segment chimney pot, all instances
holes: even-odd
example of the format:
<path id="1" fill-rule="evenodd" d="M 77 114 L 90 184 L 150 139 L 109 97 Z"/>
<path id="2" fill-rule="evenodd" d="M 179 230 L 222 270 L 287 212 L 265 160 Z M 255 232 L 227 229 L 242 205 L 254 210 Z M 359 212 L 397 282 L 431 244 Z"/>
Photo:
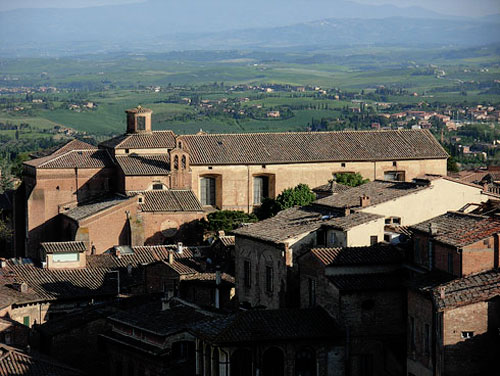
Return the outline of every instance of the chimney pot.
<path id="1" fill-rule="evenodd" d="M 362 208 L 366 207 L 370 205 L 370 197 L 365 195 L 361 195 L 363 196 L 360 196 L 360 205 Z"/>
<path id="2" fill-rule="evenodd" d="M 169 252 L 168 255 L 168 262 L 171 266 L 172 265 L 174 261 L 174 257 L 173 252 Z"/>
<path id="3" fill-rule="evenodd" d="M 182 242 L 178 242 L 177 245 L 177 253 L 181 254 L 182 252 L 183 254 L 183 244 Z"/>
<path id="4" fill-rule="evenodd" d="M 444 286 L 440 286 L 438 292 L 439 290 L 440 297 L 441 299 L 445 299 L 445 288 Z"/>

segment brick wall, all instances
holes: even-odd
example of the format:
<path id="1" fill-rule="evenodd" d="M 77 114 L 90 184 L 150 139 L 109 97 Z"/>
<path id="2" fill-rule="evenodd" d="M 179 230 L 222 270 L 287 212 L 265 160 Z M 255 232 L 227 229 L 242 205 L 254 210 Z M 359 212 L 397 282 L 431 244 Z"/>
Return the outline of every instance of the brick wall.
<path id="1" fill-rule="evenodd" d="M 407 294 L 408 303 L 408 316 L 406 325 L 407 329 L 407 357 L 408 371 L 414 373 L 415 375 L 420 374 L 431 373 L 433 369 L 432 353 L 435 345 L 435 328 L 433 325 L 433 306 L 431 300 L 414 291 L 409 290 Z M 428 349 L 425 348 L 426 325 L 429 325 L 431 336 Z M 412 320 L 414 324 L 414 341 L 412 341 L 411 334 L 411 330 Z"/>

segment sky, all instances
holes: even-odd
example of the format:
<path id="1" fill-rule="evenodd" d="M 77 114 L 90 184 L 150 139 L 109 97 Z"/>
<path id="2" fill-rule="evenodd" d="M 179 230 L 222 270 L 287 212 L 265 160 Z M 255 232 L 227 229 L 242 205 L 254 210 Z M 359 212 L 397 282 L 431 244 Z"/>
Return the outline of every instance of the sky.
<path id="1" fill-rule="evenodd" d="M 483 16 L 500 13 L 500 0 L 354 0 L 359 3 L 374 4 L 392 4 L 400 7 L 417 6 L 435 11 L 442 14 L 460 16 Z M 75 8 L 115 4 L 141 2 L 146 0 L 0 0 L 0 10 L 8 10 L 20 8 Z M 201 0 L 205 2 L 211 0 Z M 239 0 L 243 2 L 249 0 Z M 315 0 L 308 0 L 312 2 Z"/>

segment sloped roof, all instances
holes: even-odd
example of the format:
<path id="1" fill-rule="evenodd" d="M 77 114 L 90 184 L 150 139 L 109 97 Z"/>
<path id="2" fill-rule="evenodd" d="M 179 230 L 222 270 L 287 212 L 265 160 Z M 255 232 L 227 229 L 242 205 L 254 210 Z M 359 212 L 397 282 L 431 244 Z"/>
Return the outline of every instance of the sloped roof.
<path id="1" fill-rule="evenodd" d="M 27 165 L 41 169 L 67 169 L 71 168 L 90 169 L 113 167 L 114 163 L 109 154 L 106 150 L 94 149 L 88 150 L 71 150 L 64 153 L 55 153 L 45 157 L 24 162 Z"/>
<path id="2" fill-rule="evenodd" d="M 76 139 L 72 139 L 61 145 L 30 154 L 32 158 L 36 159 L 44 157 L 51 155 L 59 155 L 67 152 L 73 150 L 94 150 L 98 147 Z"/>
<path id="3" fill-rule="evenodd" d="M 489 271 L 461 278 L 455 278 L 444 273 L 430 272 L 420 276 L 416 280 L 412 282 L 411 287 L 419 290 L 424 293 L 429 293 L 433 298 L 438 310 L 450 309 L 491 299 L 500 295 L 500 269 L 494 269 Z M 441 294 L 442 290 L 443 296 Z"/>
<path id="4" fill-rule="evenodd" d="M 173 149 L 176 145 L 175 134 L 169 130 L 165 130 L 163 131 L 154 131 L 150 133 L 124 134 L 105 141 L 98 145 L 110 148 L 123 149 Z"/>
<path id="5" fill-rule="evenodd" d="M 333 338 L 340 339 L 341 334 L 334 319 L 321 307 L 306 309 L 292 309 L 258 310 L 245 311 L 223 318 L 207 321 L 194 326 L 191 330 L 195 336 L 216 344 L 257 342 L 264 341 L 284 341 L 308 339 L 324 339 Z"/>
<path id="6" fill-rule="evenodd" d="M 421 191 L 430 187 L 430 184 L 419 184 L 411 182 L 399 182 L 376 180 L 350 189 L 344 192 L 340 192 L 334 195 L 323 198 L 315 201 L 315 204 L 333 208 L 356 207 L 361 207 L 360 200 L 360 196 L 368 196 L 370 200 L 370 205 L 375 205 L 411 194 Z"/>
<path id="7" fill-rule="evenodd" d="M 403 276 L 397 273 L 379 273 L 375 274 L 351 274 L 327 276 L 328 280 L 340 290 L 349 291 L 376 290 L 399 289 L 404 287 L 404 281 Z"/>
<path id="8" fill-rule="evenodd" d="M 392 264 L 401 262 L 403 260 L 404 256 L 403 252 L 397 247 L 381 243 L 370 246 L 363 247 L 331 248 L 312 248 L 310 253 L 326 266 L 362 265 L 385 264 Z"/>
<path id="9" fill-rule="evenodd" d="M 200 202 L 191 190 L 178 190 L 171 189 L 167 190 L 157 190 L 147 191 L 143 193 L 144 197 L 144 202 L 140 205 L 143 212 L 172 212 L 181 211 L 202 212 L 203 210 Z"/>
<path id="10" fill-rule="evenodd" d="M 241 134 L 203 134 L 179 136 L 190 155 L 190 161 L 192 165 L 218 164 L 248 164 L 334 161 L 360 161 L 426 159 L 445 158 L 449 156 L 428 130 L 392 130 L 390 131 L 358 131 L 324 132 L 255 133 Z"/>
<path id="11" fill-rule="evenodd" d="M 462 247 L 490 237 L 495 234 L 500 233 L 500 218 L 496 217 L 492 217 L 456 212 L 449 212 L 445 214 L 411 226 L 410 229 L 430 234 L 430 229 L 431 223 L 436 233 L 431 237 L 436 241 L 456 247 Z"/>
<path id="12" fill-rule="evenodd" d="M 86 218 L 119 204 L 132 198 L 118 195 L 113 196 L 107 197 L 96 200 L 83 203 L 63 213 L 62 214 L 76 221 L 79 221 Z"/>
<path id="13" fill-rule="evenodd" d="M 321 227 L 326 226 L 344 231 L 356 226 L 381 218 L 379 215 L 361 212 L 354 212 L 346 216 L 342 216 L 336 213 L 312 205 L 307 207 L 297 208 L 292 208 L 281 211 L 275 216 L 268 219 L 244 226 L 232 232 L 237 235 L 254 238 L 275 243 L 282 243 L 290 239 L 301 235 L 305 233 L 315 231 Z"/>
<path id="14" fill-rule="evenodd" d="M 84 242 L 78 241 L 68 241 L 64 242 L 45 242 L 39 243 L 43 251 L 48 254 L 55 253 L 63 253 L 86 252 L 87 248 Z"/>
<path id="15" fill-rule="evenodd" d="M 118 164 L 126 176 L 159 176 L 168 175 L 170 172 L 170 159 L 168 155 L 139 155 L 131 154 L 133 155 L 119 156 L 115 157 Z"/>
<path id="16" fill-rule="evenodd" d="M 70 376 L 83 375 L 84 373 L 62 364 L 45 356 L 27 354 L 15 348 L 0 343 L 0 376 L 28 375 L 39 376 Z"/>

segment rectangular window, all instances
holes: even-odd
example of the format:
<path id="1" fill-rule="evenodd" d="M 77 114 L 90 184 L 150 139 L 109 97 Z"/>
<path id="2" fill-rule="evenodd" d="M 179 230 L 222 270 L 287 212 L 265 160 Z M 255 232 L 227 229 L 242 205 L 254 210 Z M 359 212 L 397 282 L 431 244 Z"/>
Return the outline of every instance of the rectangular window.
<path id="1" fill-rule="evenodd" d="M 405 181 L 405 172 L 403 171 L 387 171 L 385 172 L 384 173 L 384 180 L 389 181 Z"/>
<path id="2" fill-rule="evenodd" d="M 448 273 L 453 274 L 453 255 L 452 253 L 448 253 L 447 257 L 448 269 Z"/>
<path id="3" fill-rule="evenodd" d="M 415 320 L 414 318 L 410 316 L 410 337 L 409 335 L 410 341 L 410 348 L 413 352 L 414 351 L 416 346 L 415 335 Z"/>
<path id="4" fill-rule="evenodd" d="M 266 266 L 266 291 L 269 292 L 273 292 L 274 285 L 273 281 L 274 277 L 273 268 L 272 266 Z"/>
<path id="5" fill-rule="evenodd" d="M 23 324 L 28 327 L 30 327 L 30 316 L 24 316 L 23 319 Z"/>
<path id="6" fill-rule="evenodd" d="M 325 230 L 324 229 L 320 229 L 316 231 L 316 242 L 317 246 L 326 246 L 326 238 L 327 234 Z"/>
<path id="7" fill-rule="evenodd" d="M 308 281 L 308 292 L 309 302 L 309 306 L 312 307 L 316 305 L 316 285 L 317 283 L 315 279 L 309 278 Z"/>
<path id="8" fill-rule="evenodd" d="M 152 189 L 155 190 L 163 190 L 163 184 L 161 183 L 155 183 L 152 185 Z"/>
<path id="9" fill-rule="evenodd" d="M 372 235 L 374 236 L 370 236 L 370 245 L 373 245 L 378 243 L 378 236 L 376 235 Z"/>
<path id="10" fill-rule="evenodd" d="M 430 354 L 430 353 L 431 333 L 429 324 L 425 324 L 425 331 L 424 346 L 424 350 L 426 354 Z"/>
<path id="11" fill-rule="evenodd" d="M 200 192 L 201 204 L 205 206 L 215 206 L 216 202 L 216 182 L 215 178 L 211 177 L 204 177 L 200 179 Z"/>
<path id="12" fill-rule="evenodd" d="M 474 332 L 472 331 L 462 331 L 461 336 L 462 339 L 469 339 L 473 337 L 474 336 Z"/>
<path id="13" fill-rule="evenodd" d="M 146 124 L 146 117 L 142 116 L 138 116 L 137 119 L 137 129 L 140 130 L 145 130 Z"/>
<path id="14" fill-rule="evenodd" d="M 65 253 L 63 254 L 54 254 L 52 257 L 53 262 L 75 262 L 79 261 L 79 253 Z"/>
<path id="15" fill-rule="evenodd" d="M 266 176 L 257 176 L 253 178 L 254 186 L 254 202 L 253 200 L 254 205 L 259 205 L 262 203 L 263 199 L 269 197 L 269 178 Z"/>
<path id="16" fill-rule="evenodd" d="M 250 288 L 251 286 L 251 266 L 250 261 L 244 261 L 244 283 L 245 287 Z"/>

